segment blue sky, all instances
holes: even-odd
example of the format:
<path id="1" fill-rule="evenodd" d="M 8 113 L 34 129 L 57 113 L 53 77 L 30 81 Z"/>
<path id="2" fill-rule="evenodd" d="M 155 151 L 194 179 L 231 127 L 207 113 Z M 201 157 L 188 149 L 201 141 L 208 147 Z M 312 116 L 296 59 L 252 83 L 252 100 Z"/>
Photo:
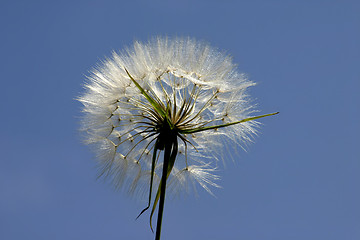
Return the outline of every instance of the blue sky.
<path id="1" fill-rule="evenodd" d="M 216 198 L 201 190 L 198 198 L 192 196 L 166 201 L 162 239 L 210 239 L 285 240 L 340 239 L 353 240 L 360 239 L 360 152 L 359 148 L 360 88 L 360 1 L 280 1 L 251 0 L 237 1 L 102 1 L 0 1 L 0 67 L 2 91 L 0 98 L 1 121 L 0 130 L 0 239 L 68 239 L 153 239 L 146 214 L 135 222 L 135 218 L 144 205 L 120 191 L 114 191 L 111 185 L 101 180 L 97 180 L 94 157 L 87 147 L 81 144 L 78 130 L 81 105 L 74 100 L 82 91 L 84 77 L 90 69 L 113 50 L 119 50 L 136 40 L 145 41 L 154 35 L 188 36 L 207 41 L 213 46 L 231 54 L 240 71 L 247 73 L 258 85 L 251 89 L 251 96 L 256 99 L 261 114 L 280 111 L 280 115 L 263 119 L 260 134 L 246 152 L 242 151 L 234 162 L 229 161 L 226 167 L 220 170 L 222 189 L 214 189 Z"/>

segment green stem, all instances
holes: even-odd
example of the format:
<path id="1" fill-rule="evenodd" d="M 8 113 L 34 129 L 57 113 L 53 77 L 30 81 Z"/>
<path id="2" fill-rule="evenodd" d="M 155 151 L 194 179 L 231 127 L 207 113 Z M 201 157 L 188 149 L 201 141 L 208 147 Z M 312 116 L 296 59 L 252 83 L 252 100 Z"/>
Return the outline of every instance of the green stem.
<path id="1" fill-rule="evenodd" d="M 155 240 L 160 240 L 161 228 L 162 224 L 162 220 L 164 205 L 165 198 L 166 184 L 170 159 L 172 146 L 172 143 L 166 143 L 165 147 L 164 158 L 163 169 L 161 183 L 160 198 L 158 214 L 157 222 L 156 235 Z"/>

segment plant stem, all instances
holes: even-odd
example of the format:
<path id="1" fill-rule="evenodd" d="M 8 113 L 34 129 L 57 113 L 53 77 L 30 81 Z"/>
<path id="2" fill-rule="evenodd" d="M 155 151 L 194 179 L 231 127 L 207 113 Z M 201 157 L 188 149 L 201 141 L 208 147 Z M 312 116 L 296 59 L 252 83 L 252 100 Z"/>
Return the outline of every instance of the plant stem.
<path id="1" fill-rule="evenodd" d="M 163 166 L 163 170 L 162 174 L 161 183 L 160 198 L 158 214 L 157 223 L 155 240 L 160 240 L 161 228 L 162 224 L 162 220 L 164 205 L 165 198 L 166 184 L 168 172 L 168 168 L 171 154 L 172 144 L 170 143 L 166 143 L 165 146 L 164 159 Z"/>

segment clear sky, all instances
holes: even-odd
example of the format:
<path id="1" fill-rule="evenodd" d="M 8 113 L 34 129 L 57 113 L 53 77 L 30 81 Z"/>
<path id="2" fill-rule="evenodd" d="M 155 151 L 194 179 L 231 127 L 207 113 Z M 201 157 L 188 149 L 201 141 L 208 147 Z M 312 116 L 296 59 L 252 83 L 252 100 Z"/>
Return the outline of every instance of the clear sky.
<path id="1" fill-rule="evenodd" d="M 213 46 L 231 54 L 240 71 L 247 73 L 258 85 L 251 89 L 251 96 L 256 99 L 261 114 L 280 111 L 280 115 L 262 119 L 261 133 L 249 147 L 219 171 L 221 189 L 214 189 L 215 198 L 199 188 L 199 197 L 190 196 L 166 201 L 162 236 L 164 240 L 232 239 L 261 240 L 274 239 L 279 240 L 360 239 L 360 149 L 359 144 L 360 120 L 360 2 L 347 0 L 329 1 L 262 0 L 144 1 L 4 1 L 0 1 L 0 71 L 1 75 L 0 114 L 0 240 L 44 239 L 59 240 L 85 239 L 89 240 L 154 239 L 148 224 L 148 213 L 135 221 L 136 216 L 145 204 L 114 190 L 110 184 L 96 178 L 95 160 L 89 149 L 81 144 L 78 130 L 81 105 L 74 100 L 82 91 L 84 77 L 92 67 L 114 50 L 120 50 L 135 40 L 146 41 L 154 35 L 188 36 L 207 41 Z"/>

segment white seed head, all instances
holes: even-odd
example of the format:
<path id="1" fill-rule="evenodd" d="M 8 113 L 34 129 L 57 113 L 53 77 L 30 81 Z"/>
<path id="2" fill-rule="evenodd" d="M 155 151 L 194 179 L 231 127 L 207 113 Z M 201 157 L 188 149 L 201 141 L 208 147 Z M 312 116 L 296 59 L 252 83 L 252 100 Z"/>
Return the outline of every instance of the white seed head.
<path id="1" fill-rule="evenodd" d="M 92 70 L 85 87 L 85 93 L 77 99 L 83 104 L 83 115 L 81 129 L 85 134 L 85 142 L 93 146 L 100 164 L 101 174 L 111 179 L 116 187 L 122 187 L 130 192 L 142 194 L 148 190 L 150 180 L 153 151 L 158 134 L 156 130 L 159 119 L 154 108 L 136 86 L 126 71 L 127 70 L 148 95 L 162 104 L 168 110 L 172 124 L 179 130 L 178 153 L 173 171 L 170 176 L 170 187 L 189 191 L 195 181 L 211 193 L 209 186 L 219 187 L 213 182 L 219 178 L 213 172 L 223 155 L 236 150 L 237 146 L 245 146 L 256 132 L 255 128 L 258 122 L 250 121 L 221 128 L 185 134 L 181 131 L 235 122 L 249 117 L 254 111 L 247 94 L 247 88 L 254 85 L 243 73 L 238 73 L 231 57 L 212 48 L 208 44 L 189 38 L 176 38 L 172 39 L 157 37 L 146 43 L 135 42 L 132 47 L 121 53 L 113 52 L 111 58 L 107 59 L 99 66 Z M 158 156 L 158 164 L 156 165 L 154 179 L 155 191 L 160 181 L 162 157 Z"/>

